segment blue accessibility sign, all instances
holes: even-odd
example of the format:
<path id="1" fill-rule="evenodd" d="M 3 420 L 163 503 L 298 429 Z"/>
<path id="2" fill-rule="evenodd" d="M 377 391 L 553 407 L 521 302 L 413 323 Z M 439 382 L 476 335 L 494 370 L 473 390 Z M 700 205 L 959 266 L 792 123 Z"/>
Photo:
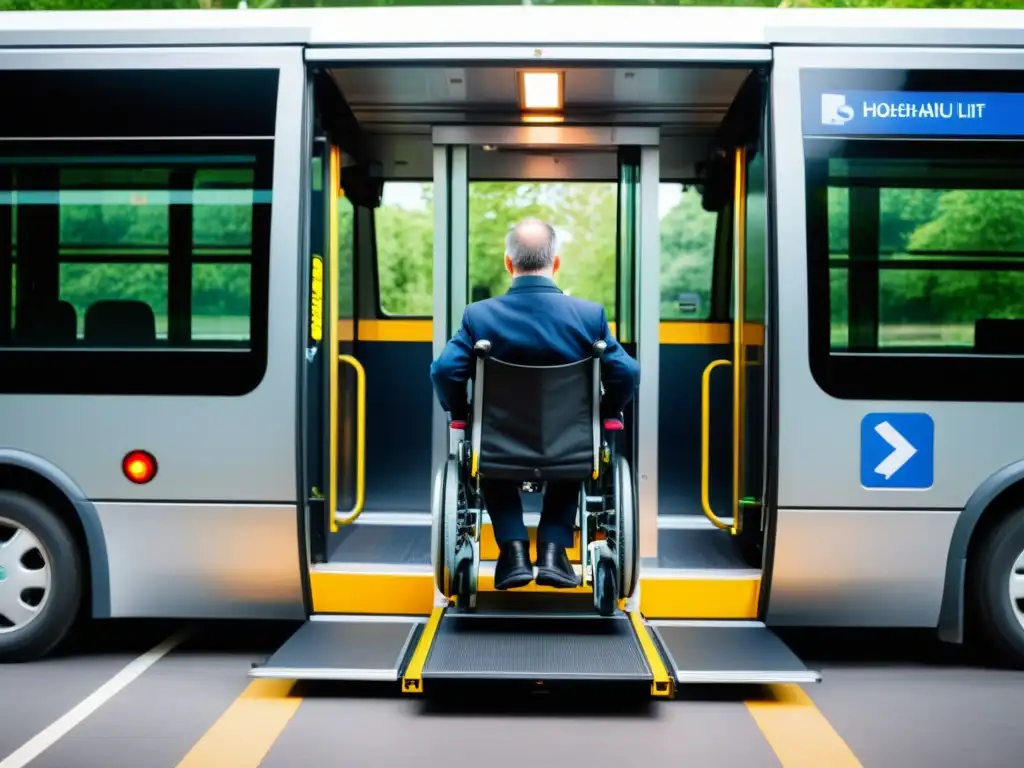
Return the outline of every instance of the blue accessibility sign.
<path id="1" fill-rule="evenodd" d="M 866 415 L 861 421 L 861 444 L 860 473 L 862 486 L 871 489 L 888 489 L 921 490 L 930 488 L 934 481 L 934 422 L 930 415 L 923 413 L 872 413 Z"/>

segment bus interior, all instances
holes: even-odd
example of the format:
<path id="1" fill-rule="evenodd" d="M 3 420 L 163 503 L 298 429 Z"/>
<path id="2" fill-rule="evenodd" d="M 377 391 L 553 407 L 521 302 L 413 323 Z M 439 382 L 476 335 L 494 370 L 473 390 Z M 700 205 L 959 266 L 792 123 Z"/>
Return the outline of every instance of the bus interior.
<path id="1" fill-rule="evenodd" d="M 767 63 L 737 54 L 732 60 L 608 66 L 585 62 L 553 68 L 505 63 L 405 63 L 370 67 L 318 61 L 312 75 L 314 138 L 308 269 L 315 315 L 323 302 L 324 349 L 338 348 L 338 360 L 304 350 L 306 369 L 300 498 L 307 498 L 311 620 L 254 675 L 267 677 L 401 679 L 413 655 L 429 653 L 437 599 L 431 566 L 431 483 L 447 452 L 446 423 L 432 392 L 428 366 L 457 327 L 463 306 L 504 291 L 503 246 L 508 227 L 527 215 L 544 217 L 558 230 L 563 267 L 556 279 L 565 292 L 602 303 L 615 336 L 640 363 L 643 377 L 622 434 L 639 502 L 640 578 L 638 591 L 623 607 L 648 625 L 673 682 L 806 682 L 818 680 L 761 622 L 772 554 L 772 389 L 765 321 L 768 304 Z M 504 611 L 566 613 L 582 595 L 533 585 L 507 594 L 492 591 L 497 547 L 486 524 L 481 539 L 479 592 Z M 522 495 L 532 538 L 538 517 L 540 494 L 526 486 Z M 495 676 L 539 679 L 546 676 L 522 659 Z M 371 644 L 382 660 L 366 661 Z"/>

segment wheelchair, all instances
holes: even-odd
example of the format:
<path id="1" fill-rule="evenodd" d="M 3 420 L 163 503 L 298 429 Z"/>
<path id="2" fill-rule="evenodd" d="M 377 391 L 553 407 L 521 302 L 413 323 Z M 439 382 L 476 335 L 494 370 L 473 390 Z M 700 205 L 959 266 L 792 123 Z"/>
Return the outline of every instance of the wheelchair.
<path id="1" fill-rule="evenodd" d="M 602 617 L 614 615 L 620 600 L 631 598 L 637 586 L 639 565 L 638 510 L 629 464 L 624 456 L 616 452 L 615 435 L 623 429 L 623 418 L 602 418 L 600 369 L 606 342 L 596 341 L 591 358 L 560 366 L 520 366 L 490 357 L 491 343 L 483 339 L 475 344 L 476 363 L 464 419 L 449 413 L 449 447 L 447 460 L 435 472 L 432 500 L 432 562 L 437 590 L 460 611 L 475 610 L 479 578 L 481 532 L 486 511 L 480 487 L 481 477 L 508 480 L 536 486 L 549 481 L 572 481 L 580 484 L 576 532 L 579 543 L 582 585 L 592 587 L 594 608 Z"/>

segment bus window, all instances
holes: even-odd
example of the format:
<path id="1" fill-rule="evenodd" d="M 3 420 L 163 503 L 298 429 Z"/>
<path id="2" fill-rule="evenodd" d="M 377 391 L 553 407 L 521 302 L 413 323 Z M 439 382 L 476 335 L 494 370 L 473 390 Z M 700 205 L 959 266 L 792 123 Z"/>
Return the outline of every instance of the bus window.
<path id="1" fill-rule="evenodd" d="M 46 236 L 47 225 L 43 222 L 53 216 L 57 227 L 57 253 L 42 253 L 23 242 L 20 256 L 31 256 L 31 263 L 16 257 L 18 271 L 21 275 L 55 256 L 58 273 L 57 300 L 71 305 L 77 320 L 74 340 L 62 335 L 51 343 L 86 341 L 85 315 L 99 302 L 130 301 L 145 303 L 153 317 L 155 339 L 166 340 L 168 320 L 169 169 L 108 167 L 76 170 L 68 157 L 66 167 L 25 167 L 15 171 L 14 215 L 23 226 L 22 241 Z M 23 312 L 14 332 L 32 333 L 32 344 L 45 344 L 50 340 L 28 328 L 32 321 Z M 32 190 L 49 187 L 50 206 L 42 201 L 37 212 L 29 203 Z M 89 345 L 106 346 L 108 337 L 104 332 L 89 335 Z M 33 297 L 22 295 L 18 303 L 27 303 Z"/>
<path id="2" fill-rule="evenodd" d="M 408 316 L 431 317 L 433 307 L 433 238 L 434 218 L 431 182 L 388 181 L 384 184 L 381 206 L 374 211 L 377 268 L 381 311 L 386 316 Z"/>
<path id="3" fill-rule="evenodd" d="M 0 127 L 5 149 L 0 158 L 0 317 L 0 366 L 11 374 L 2 378 L 0 391 L 63 394 L 241 395 L 253 390 L 263 378 L 267 365 L 271 211 L 278 77 L 276 69 L 177 71 L 173 70 L 16 70 L 0 81 L 5 103 L 27 104 Z M 29 98 L 43 91 L 51 97 L 44 100 Z M 195 110 L 197 103 L 217 106 Z"/>
<path id="4" fill-rule="evenodd" d="M 923 399 L 1020 399 L 1004 381 L 1013 379 L 1011 357 L 1024 355 L 1024 192 L 1018 188 L 1023 166 L 1012 150 L 995 142 L 921 142 L 808 140 L 808 255 L 812 366 L 825 389 L 836 396 Z"/>
<path id="5" fill-rule="evenodd" d="M 708 320 L 711 311 L 710 300 L 717 214 L 704 210 L 699 192 L 692 186 L 668 183 L 660 183 L 659 191 L 661 284 L 660 299 L 662 320 Z M 696 305 L 692 300 L 696 296 Z"/>
<path id="6" fill-rule="evenodd" d="M 558 236 L 558 250 L 562 258 L 562 266 L 556 278 L 558 285 L 568 294 L 598 302 L 604 306 L 609 321 L 613 323 L 615 313 L 617 184 L 613 182 L 514 182 L 477 181 L 469 183 L 469 277 L 471 298 L 505 293 L 511 280 L 503 264 L 504 242 L 510 228 L 522 218 L 535 217 L 554 225 Z"/>
<path id="7" fill-rule="evenodd" d="M 253 353 L 254 284 L 267 280 L 270 188 L 258 189 L 257 174 L 269 179 L 270 154 L 263 150 L 216 155 L 174 145 L 161 155 L 138 157 L 113 149 L 82 148 L 79 154 L 33 156 L 32 150 L 4 161 L 9 192 L 0 210 L 9 258 L 0 260 L 0 281 L 10 281 L 11 320 L 0 328 L 0 346 L 24 355 L 63 355 L 65 362 L 46 362 L 45 372 L 83 365 L 82 350 L 124 349 L 118 360 L 133 370 L 126 351 L 221 350 L 235 355 L 223 358 L 224 370 L 252 376 L 252 367 L 237 352 Z M 97 374 L 90 388 L 106 392 L 104 381 L 119 388 L 128 385 L 111 370 L 109 380 Z M 19 374 L 31 380 L 33 367 L 27 357 Z M 157 387 L 178 391 L 172 379 Z"/>
<path id="8" fill-rule="evenodd" d="M 251 294 L 251 262 L 253 195 L 254 178 L 251 170 L 220 169 L 196 171 L 192 211 L 193 253 L 191 307 L 191 339 L 195 341 L 216 339 L 246 342 L 250 339 Z"/>
<path id="9" fill-rule="evenodd" d="M 66 158 L 54 168 L 33 167 L 13 174 L 12 219 L 22 222 L 22 247 L 46 237 L 47 220 L 57 228 L 53 252 L 35 247 L 32 262 L 22 262 L 16 243 L 12 243 L 13 273 L 35 275 L 44 273 L 51 259 L 58 273 L 54 302 L 75 318 L 74 332 L 47 338 L 27 327 L 40 317 L 17 311 L 19 306 L 45 299 L 45 291 L 19 296 L 15 287 L 13 341 L 17 345 L 20 331 L 31 335 L 33 346 L 61 346 L 69 343 L 89 347 L 121 346 L 121 341 L 86 320 L 101 315 L 99 308 L 127 310 L 130 302 L 143 325 L 152 326 L 151 343 L 167 347 L 190 347 L 227 342 L 234 347 L 247 346 L 250 338 L 254 175 L 252 169 L 191 169 L 182 171 L 166 166 L 126 168 L 118 164 L 81 170 L 74 167 L 79 158 Z M 183 279 L 189 293 L 188 313 L 170 320 L 169 299 Z M 44 176 L 52 179 L 51 192 L 38 190 Z M 191 242 L 181 242 L 176 233 L 191 230 Z M 186 176 L 192 188 L 173 189 Z M 185 267 L 172 278 L 172 264 Z M 185 210 L 184 228 L 178 209 Z M 135 341 L 144 346 L 141 334 Z"/>

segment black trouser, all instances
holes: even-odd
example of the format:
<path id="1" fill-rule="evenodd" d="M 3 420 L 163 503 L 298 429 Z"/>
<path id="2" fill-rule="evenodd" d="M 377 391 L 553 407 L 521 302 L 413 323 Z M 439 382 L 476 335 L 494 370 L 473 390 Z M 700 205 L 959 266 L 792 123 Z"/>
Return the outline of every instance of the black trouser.
<path id="1" fill-rule="evenodd" d="M 544 494 L 543 504 L 537 536 L 539 541 L 557 544 L 568 548 L 574 545 L 574 529 L 577 516 L 581 486 L 579 482 L 548 482 Z M 513 481 L 481 479 L 481 488 L 497 544 L 501 546 L 515 540 L 528 541 L 528 533 L 524 523 L 522 501 L 519 491 L 521 483 Z"/>

